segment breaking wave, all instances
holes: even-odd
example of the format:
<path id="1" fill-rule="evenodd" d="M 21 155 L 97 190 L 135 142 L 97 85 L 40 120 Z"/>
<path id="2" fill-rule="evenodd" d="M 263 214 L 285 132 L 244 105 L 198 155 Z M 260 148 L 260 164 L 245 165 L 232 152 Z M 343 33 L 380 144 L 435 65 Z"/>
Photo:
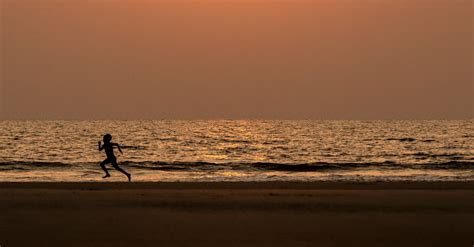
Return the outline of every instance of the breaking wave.
<path id="1" fill-rule="evenodd" d="M 406 164 L 387 161 L 388 162 L 352 163 L 329 163 L 321 162 L 288 164 L 290 163 L 271 163 L 265 162 L 243 163 L 222 163 L 200 162 L 173 162 L 151 161 L 140 162 L 126 161 L 121 161 L 120 165 L 126 167 L 141 169 L 168 171 L 202 171 L 225 170 L 258 171 L 274 171 L 297 172 L 321 172 L 339 170 L 364 169 L 386 170 L 393 169 L 405 169 L 438 170 L 442 169 L 457 170 L 474 170 L 474 162 L 470 161 L 454 161 L 435 163 L 426 163 Z M 38 162 L 16 161 L 14 162 L 0 162 L 0 171 L 17 170 L 54 169 L 89 169 L 99 165 L 96 163 L 72 163 L 50 162 Z"/>

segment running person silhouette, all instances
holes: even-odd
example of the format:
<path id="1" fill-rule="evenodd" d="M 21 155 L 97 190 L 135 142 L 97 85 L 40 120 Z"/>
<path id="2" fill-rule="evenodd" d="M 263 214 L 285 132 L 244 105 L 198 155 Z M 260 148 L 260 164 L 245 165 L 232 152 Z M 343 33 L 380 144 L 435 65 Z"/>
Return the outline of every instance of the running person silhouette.
<path id="1" fill-rule="evenodd" d="M 106 155 L 107 157 L 100 165 L 106 174 L 103 178 L 111 177 L 108 171 L 105 166 L 106 164 L 111 163 L 114 168 L 122 173 L 128 177 L 129 182 L 131 182 L 131 174 L 128 173 L 124 170 L 118 166 L 117 160 L 114 154 L 113 148 L 116 147 L 118 148 L 119 152 L 123 154 L 120 145 L 116 143 L 112 143 L 112 137 L 110 134 L 106 134 L 103 138 L 104 143 L 102 146 L 100 141 L 98 142 L 99 146 L 99 151 L 105 150 Z"/>

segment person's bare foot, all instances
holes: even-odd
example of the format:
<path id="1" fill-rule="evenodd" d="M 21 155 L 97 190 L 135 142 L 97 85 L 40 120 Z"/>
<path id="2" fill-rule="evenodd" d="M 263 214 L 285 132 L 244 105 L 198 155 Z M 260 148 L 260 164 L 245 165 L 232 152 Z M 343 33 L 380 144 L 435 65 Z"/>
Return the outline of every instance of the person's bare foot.
<path id="1" fill-rule="evenodd" d="M 127 175 L 129 182 L 131 182 L 131 174 L 129 174 Z"/>
<path id="2" fill-rule="evenodd" d="M 107 175 L 103 176 L 104 179 L 110 177 L 110 174 L 105 174 Z"/>

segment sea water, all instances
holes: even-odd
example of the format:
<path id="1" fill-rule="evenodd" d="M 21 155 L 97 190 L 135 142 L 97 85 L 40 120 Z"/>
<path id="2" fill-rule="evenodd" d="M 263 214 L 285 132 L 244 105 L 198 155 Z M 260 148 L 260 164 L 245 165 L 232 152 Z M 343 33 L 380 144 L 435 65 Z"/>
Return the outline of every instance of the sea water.
<path id="1" fill-rule="evenodd" d="M 126 181 L 126 177 L 109 167 L 112 177 L 104 179 L 99 163 L 106 158 L 104 153 L 98 151 L 98 143 L 107 132 L 113 135 L 113 141 L 122 145 L 123 155 L 115 150 L 120 166 L 132 174 L 134 181 L 395 181 L 430 181 L 447 180 L 451 181 L 474 180 L 474 120 L 456 121 L 270 121 L 250 120 L 188 121 L 146 120 L 140 121 L 0 121 L 0 181 Z"/>

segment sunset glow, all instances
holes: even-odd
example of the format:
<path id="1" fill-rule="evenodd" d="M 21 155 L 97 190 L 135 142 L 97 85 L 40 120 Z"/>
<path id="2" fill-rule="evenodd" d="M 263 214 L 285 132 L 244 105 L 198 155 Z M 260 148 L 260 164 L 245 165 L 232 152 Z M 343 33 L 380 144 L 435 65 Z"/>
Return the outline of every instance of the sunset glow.
<path id="1" fill-rule="evenodd" d="M 431 247 L 474 246 L 474 79 L 473 0 L 0 0 L 0 247 L 44 246 L 53 247 L 127 246 L 202 247 L 306 247 L 311 246 L 354 247 Z"/>
<path id="2" fill-rule="evenodd" d="M 200 1 L 108 1 L 2 0 L 3 85 L 5 101 L 4 118 L 181 118 L 328 118 L 332 119 L 417 118 L 472 118 L 472 2 L 468 0 L 337 1 L 268 1 L 264 0 Z M 109 98 L 121 99 L 120 110 L 109 110 L 117 103 Z"/>

